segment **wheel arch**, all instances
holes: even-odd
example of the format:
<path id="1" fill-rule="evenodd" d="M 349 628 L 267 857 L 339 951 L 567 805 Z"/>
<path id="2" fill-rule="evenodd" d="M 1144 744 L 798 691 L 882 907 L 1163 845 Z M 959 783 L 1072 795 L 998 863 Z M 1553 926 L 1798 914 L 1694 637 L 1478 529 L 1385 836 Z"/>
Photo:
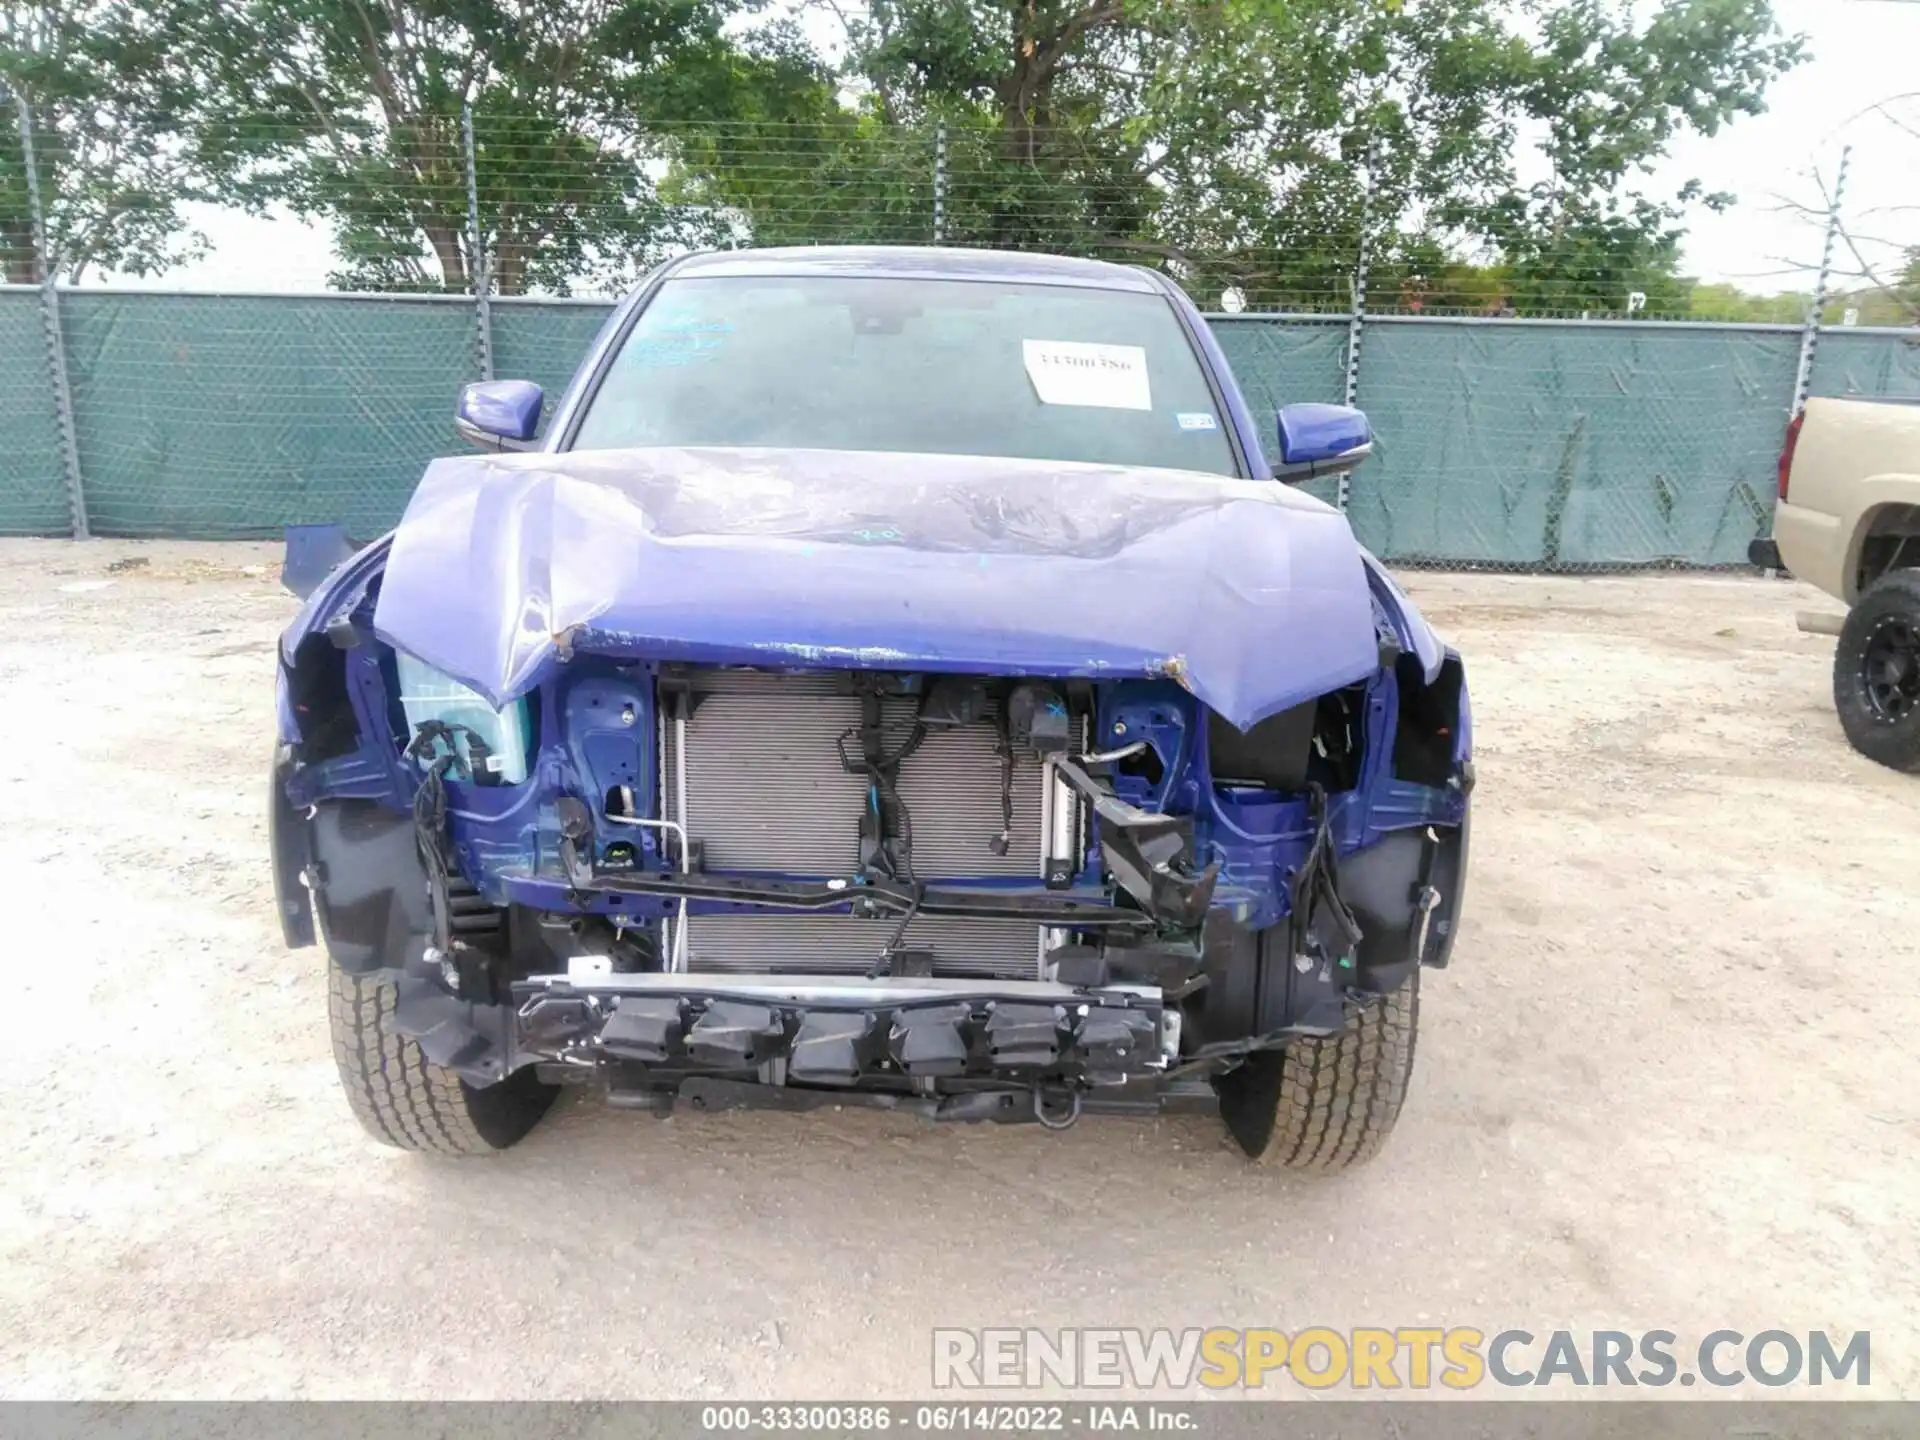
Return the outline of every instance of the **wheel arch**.
<path id="1" fill-rule="evenodd" d="M 1862 484 L 1863 505 L 1853 525 L 1844 560 L 1842 578 L 1846 587 L 1845 602 L 1853 606 L 1873 583 L 1892 570 L 1920 564 L 1920 479 L 1904 475 L 1876 476 Z"/>

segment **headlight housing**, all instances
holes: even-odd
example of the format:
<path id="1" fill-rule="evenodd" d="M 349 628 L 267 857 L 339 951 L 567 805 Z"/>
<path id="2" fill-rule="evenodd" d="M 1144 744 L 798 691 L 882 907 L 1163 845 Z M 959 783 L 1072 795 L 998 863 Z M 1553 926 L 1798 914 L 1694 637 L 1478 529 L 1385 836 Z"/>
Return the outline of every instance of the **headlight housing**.
<path id="1" fill-rule="evenodd" d="M 528 703 L 524 697 L 496 711 L 482 695 L 422 661 L 396 649 L 395 656 L 401 704 L 411 736 L 423 722 L 436 721 L 454 729 L 457 758 L 480 783 L 520 784 L 527 778 L 529 747 Z M 446 742 L 439 741 L 418 759 L 423 767 L 446 753 Z M 476 766 L 470 737 L 478 737 L 486 753 Z"/>

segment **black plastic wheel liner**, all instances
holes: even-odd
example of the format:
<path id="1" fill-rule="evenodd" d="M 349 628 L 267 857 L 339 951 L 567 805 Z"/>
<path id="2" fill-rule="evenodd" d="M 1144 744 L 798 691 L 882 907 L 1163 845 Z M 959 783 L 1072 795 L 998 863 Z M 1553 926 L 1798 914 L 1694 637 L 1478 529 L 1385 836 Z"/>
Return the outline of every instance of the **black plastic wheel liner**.
<path id="1" fill-rule="evenodd" d="M 287 796 L 286 779 L 293 764 L 290 746 L 278 745 L 271 770 L 268 821 L 269 850 L 272 860 L 275 902 L 285 945 L 292 950 L 314 945 L 316 937 L 313 907 L 303 879 L 310 862 L 307 825 Z"/>
<path id="2" fill-rule="evenodd" d="M 433 929 L 425 874 L 419 854 L 413 817 L 369 801 L 334 801 L 320 804 L 305 824 L 315 881 L 313 897 L 332 958 L 346 972 L 361 974 L 382 969 L 400 971 L 416 961 Z"/>

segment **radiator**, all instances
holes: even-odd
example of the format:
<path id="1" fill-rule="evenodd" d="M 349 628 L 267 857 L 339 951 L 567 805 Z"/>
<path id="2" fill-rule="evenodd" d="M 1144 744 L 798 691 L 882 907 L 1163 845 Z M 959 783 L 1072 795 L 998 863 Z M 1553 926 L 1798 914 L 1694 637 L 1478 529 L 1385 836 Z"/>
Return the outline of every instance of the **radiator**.
<path id="1" fill-rule="evenodd" d="M 699 972 L 756 973 L 771 972 L 865 974 L 899 925 L 897 918 L 861 919 L 846 915 L 728 914 L 692 916 L 689 920 L 688 970 Z M 934 972 L 943 976 L 1030 980 L 1039 978 L 1039 929 L 1021 922 L 971 920 L 948 917 L 916 917 L 909 927 L 901 948 L 932 952 Z"/>
<path id="2" fill-rule="evenodd" d="M 696 671 L 697 702 L 686 726 L 686 824 L 689 835 L 703 845 L 707 868 L 825 877 L 848 876 L 857 864 L 860 820 L 867 803 L 867 779 L 843 768 L 836 746 L 841 736 L 861 723 L 860 702 L 840 674 L 789 675 L 733 670 Z M 994 726 L 985 723 L 930 734 L 900 768 L 897 789 L 911 816 L 914 875 L 925 880 L 1041 875 L 1043 771 L 1031 754 L 1016 760 L 1012 789 L 1013 830 L 1007 855 L 995 855 L 989 843 L 1001 831 L 1000 762 Z M 882 702 L 891 749 L 911 732 L 916 705 L 908 698 Z M 676 745 L 666 744 L 666 813 L 674 813 L 678 788 Z M 848 749 L 858 757 L 857 736 Z"/>
<path id="3" fill-rule="evenodd" d="M 843 768 L 837 746 L 842 734 L 860 725 L 861 703 L 846 674 L 784 674 L 718 669 L 694 672 L 695 704 L 685 726 L 684 816 L 680 814 L 679 742 L 673 719 L 662 724 L 662 797 L 665 813 L 682 819 L 710 869 L 828 878 L 851 875 L 858 861 L 860 821 L 869 799 L 866 777 Z M 980 723 L 955 730 L 931 732 L 900 767 L 896 789 L 910 816 L 914 875 L 923 881 L 1042 876 L 1045 774 L 1035 756 L 1018 756 L 1012 778 L 1012 830 L 1007 854 L 995 854 L 990 843 L 1002 830 L 1001 769 L 995 725 Z M 691 917 L 685 962 L 694 971 L 860 973 L 872 965 L 898 921 L 766 912 Z M 914 920 L 902 948 L 934 951 L 936 974 L 1024 979 L 1036 976 L 1041 940 L 1037 927 L 1023 923 L 927 917 Z M 882 702 L 890 750 L 911 734 L 917 702 L 890 698 Z M 849 754 L 859 755 L 857 735 L 848 741 Z"/>

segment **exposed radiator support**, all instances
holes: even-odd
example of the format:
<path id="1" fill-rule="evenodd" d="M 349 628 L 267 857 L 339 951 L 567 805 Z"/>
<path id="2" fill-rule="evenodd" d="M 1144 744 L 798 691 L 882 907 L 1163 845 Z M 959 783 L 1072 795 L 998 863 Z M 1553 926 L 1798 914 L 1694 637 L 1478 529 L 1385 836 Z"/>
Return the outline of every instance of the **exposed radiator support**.
<path id="1" fill-rule="evenodd" d="M 861 725 L 861 699 L 853 676 L 843 672 L 780 673 L 733 669 L 695 669 L 661 710 L 661 804 L 712 870 L 826 878 L 851 877 L 858 865 L 861 816 L 870 802 L 868 780 L 841 764 L 840 739 Z M 1080 798 L 1032 754 L 1017 755 L 1011 776 L 1011 838 L 1004 855 L 992 848 L 1003 827 L 999 729 L 991 717 L 967 726 L 930 731 L 899 767 L 896 789 L 911 825 L 913 873 L 924 880 L 1013 879 L 1070 878 L 1081 866 Z M 670 964 L 677 969 L 738 973 L 782 969 L 858 974 L 875 964 L 898 922 L 835 916 L 745 912 L 701 915 L 671 925 Z M 932 952 L 935 974 L 1037 979 L 1052 942 L 1035 925 L 927 918 L 913 919 L 900 949 Z M 917 721 L 919 701 L 906 695 L 881 701 L 882 726 L 903 741 Z"/>
<path id="2" fill-rule="evenodd" d="M 680 826 L 683 851 L 683 868 L 691 868 L 691 826 L 687 797 L 687 722 L 683 706 L 674 721 L 676 794 L 675 817 Z M 672 950 L 672 970 L 685 973 L 689 968 L 689 917 L 686 903 L 683 899 L 677 919 Z"/>
<path id="3" fill-rule="evenodd" d="M 1050 886 L 1065 885 L 1080 871 L 1084 857 L 1084 832 L 1080 794 L 1062 778 L 1050 760 L 1045 766 L 1044 813 L 1045 842 L 1040 873 Z M 1044 926 L 1040 931 L 1036 964 L 1036 979 L 1046 979 L 1046 954 L 1067 939 L 1066 931 Z"/>
<path id="4" fill-rule="evenodd" d="M 675 835 L 680 848 L 679 867 L 683 872 L 690 870 L 692 848 L 687 823 L 685 744 L 685 715 L 676 713 L 670 721 L 663 716 L 658 723 L 659 774 L 662 778 L 660 808 L 668 823 L 664 828 Z M 676 973 L 688 970 L 688 922 L 687 905 L 683 899 L 676 917 L 666 923 L 665 968 Z M 674 777 L 670 786 L 668 776 Z"/>
<path id="5" fill-rule="evenodd" d="M 692 672 L 691 719 L 674 722 L 681 732 L 667 766 L 673 808 L 713 869 L 823 877 L 849 875 L 858 863 L 860 819 L 869 801 L 866 778 L 842 767 L 838 747 L 841 735 L 860 726 L 860 702 L 846 674 L 704 670 Z M 1038 759 L 1023 755 L 1013 768 L 1013 839 L 1006 855 L 995 855 L 989 844 L 1001 829 L 1000 765 L 991 723 L 931 733 L 900 769 L 897 790 L 911 817 L 915 874 L 927 880 L 1041 874 L 1043 777 Z M 900 740 L 910 732 L 918 707 L 910 698 L 883 701 L 884 724 Z"/>

